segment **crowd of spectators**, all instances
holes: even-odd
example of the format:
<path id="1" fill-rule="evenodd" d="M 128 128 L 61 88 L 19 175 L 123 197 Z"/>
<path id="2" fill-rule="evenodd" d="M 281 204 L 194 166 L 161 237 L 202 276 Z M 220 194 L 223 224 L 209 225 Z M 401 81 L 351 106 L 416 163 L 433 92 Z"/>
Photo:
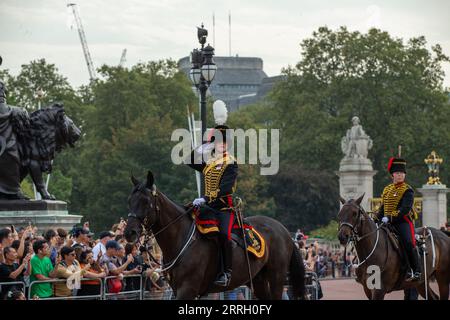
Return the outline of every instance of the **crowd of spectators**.
<path id="1" fill-rule="evenodd" d="M 309 238 L 298 229 L 294 236 L 294 240 L 302 256 L 306 271 L 315 272 L 319 278 L 330 277 L 334 278 L 341 277 L 351 277 L 355 276 L 355 270 L 352 265 L 355 257 L 352 252 L 347 252 L 345 258 L 343 249 L 340 245 L 338 249 L 328 244 L 319 244 L 318 240 L 312 241 L 308 241 Z"/>
<path id="2" fill-rule="evenodd" d="M 0 229 L 0 299 L 23 300 L 30 295 L 34 299 L 41 299 L 53 297 L 93 296 L 100 295 L 100 279 L 108 277 L 105 283 L 108 293 L 116 293 L 135 290 L 140 290 L 141 277 L 123 277 L 129 275 L 143 275 L 145 289 L 156 295 L 163 294 L 168 285 L 163 276 L 159 271 L 159 265 L 150 258 L 150 252 L 160 264 L 162 257 L 150 247 L 127 243 L 123 235 L 126 225 L 126 221 L 122 220 L 110 230 L 100 232 L 97 236 L 89 230 L 89 223 L 75 227 L 69 232 L 63 229 L 50 229 L 40 234 L 36 227 L 31 226 L 18 228 L 12 227 Z M 33 281 L 62 279 L 66 281 L 38 282 L 29 287 Z"/>
<path id="3" fill-rule="evenodd" d="M 320 244 L 318 241 L 311 239 L 300 230 L 299 228 L 294 235 L 294 240 L 301 253 L 307 271 L 315 272 L 319 278 L 330 277 L 330 278 L 347 277 L 355 277 L 355 270 L 353 263 L 355 259 L 355 255 L 353 251 L 349 250 L 346 253 L 343 246 L 335 246 L 325 243 Z M 450 222 L 446 222 L 441 225 L 440 230 L 450 236 Z"/>

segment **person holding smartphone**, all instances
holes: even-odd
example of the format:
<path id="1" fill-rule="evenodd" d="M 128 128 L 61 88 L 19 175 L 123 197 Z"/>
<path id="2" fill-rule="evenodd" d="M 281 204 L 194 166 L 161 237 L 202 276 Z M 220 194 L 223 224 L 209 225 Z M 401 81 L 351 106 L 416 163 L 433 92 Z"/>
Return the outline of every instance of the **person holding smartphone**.
<path id="1" fill-rule="evenodd" d="M 15 249 L 11 247 L 5 247 L 4 250 L 4 255 L 5 259 L 4 263 L 0 264 L 0 282 L 11 282 L 24 281 L 24 271 L 27 265 L 31 258 L 31 254 L 27 254 L 20 264 L 16 263 L 17 259 L 17 253 Z M 24 289 L 20 286 L 16 285 L 7 286 L 9 285 L 2 285 L 1 299 L 5 299 L 7 292 L 17 288 L 18 289 Z"/>

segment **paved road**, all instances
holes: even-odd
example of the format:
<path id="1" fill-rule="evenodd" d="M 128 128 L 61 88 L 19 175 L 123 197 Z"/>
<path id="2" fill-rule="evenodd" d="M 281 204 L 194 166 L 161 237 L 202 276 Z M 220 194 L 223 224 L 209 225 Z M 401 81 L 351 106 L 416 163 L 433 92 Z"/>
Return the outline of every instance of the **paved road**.
<path id="1" fill-rule="evenodd" d="M 343 279 L 341 280 L 322 280 L 320 281 L 323 293 L 323 296 L 322 300 L 368 300 L 364 293 L 362 286 L 353 279 Z M 403 291 L 395 291 L 385 296 L 385 300 L 403 300 Z M 438 293 L 438 291 L 436 283 L 432 283 L 431 286 L 434 292 Z"/>

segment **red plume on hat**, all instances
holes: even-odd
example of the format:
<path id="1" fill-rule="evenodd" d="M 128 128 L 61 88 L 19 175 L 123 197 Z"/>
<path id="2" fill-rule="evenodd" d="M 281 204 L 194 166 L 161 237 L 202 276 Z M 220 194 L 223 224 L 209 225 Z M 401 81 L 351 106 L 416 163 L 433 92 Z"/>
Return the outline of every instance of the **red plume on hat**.
<path id="1" fill-rule="evenodd" d="M 406 175 L 406 161 L 403 159 L 401 158 L 391 157 L 388 164 L 388 171 L 391 175 L 395 172 L 404 172 Z"/>
<path id="2" fill-rule="evenodd" d="M 393 162 L 395 158 L 393 157 L 392 156 L 389 160 L 387 170 L 388 168 L 388 172 L 390 172 Z"/>

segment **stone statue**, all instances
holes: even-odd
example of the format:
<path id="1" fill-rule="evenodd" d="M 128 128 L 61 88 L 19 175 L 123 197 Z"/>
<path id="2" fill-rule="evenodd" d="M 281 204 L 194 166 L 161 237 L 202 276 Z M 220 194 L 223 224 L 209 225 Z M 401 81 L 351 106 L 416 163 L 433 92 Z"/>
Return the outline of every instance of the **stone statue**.
<path id="1" fill-rule="evenodd" d="M 22 158 L 25 164 L 28 160 L 28 152 L 20 147 L 19 140 L 23 140 L 26 129 L 30 126 L 28 112 L 24 109 L 6 105 L 6 89 L 4 83 L 0 81 L 0 195 L 9 196 L 15 198 L 22 198 L 26 197 L 20 192 L 20 169 L 22 164 L 21 160 Z"/>
<path id="2" fill-rule="evenodd" d="M 50 173 L 52 169 L 52 161 L 55 157 L 55 153 L 60 151 L 67 145 L 73 147 L 75 142 L 79 139 L 81 132 L 69 117 L 65 115 L 63 105 L 56 103 L 47 108 L 35 111 L 29 115 L 25 109 L 6 105 L 6 89 L 4 83 L 0 81 L 0 199 L 29 199 L 21 192 L 20 185 L 21 181 L 30 173 L 32 179 L 43 199 L 55 200 L 55 197 L 49 194 L 43 180 L 43 172 Z"/>
<path id="3" fill-rule="evenodd" d="M 341 147 L 346 159 L 357 158 L 367 158 L 368 154 L 368 150 L 372 148 L 373 142 L 370 138 L 364 131 L 360 123 L 360 119 L 356 116 L 351 119 L 353 124 L 352 128 L 348 129 L 346 135 L 342 138 L 341 143 Z"/>

